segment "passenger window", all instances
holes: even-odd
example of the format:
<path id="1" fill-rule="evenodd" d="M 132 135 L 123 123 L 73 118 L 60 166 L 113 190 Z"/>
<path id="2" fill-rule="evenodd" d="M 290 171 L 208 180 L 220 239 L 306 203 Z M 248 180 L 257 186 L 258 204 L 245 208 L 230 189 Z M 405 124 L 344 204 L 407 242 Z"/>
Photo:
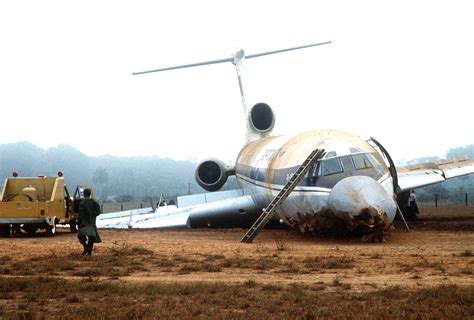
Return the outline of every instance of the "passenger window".
<path id="1" fill-rule="evenodd" d="M 330 159 L 322 161 L 322 175 L 325 176 L 329 175 L 343 172 L 343 171 L 339 158 L 332 158 L 334 159 Z"/>
<path id="2" fill-rule="evenodd" d="M 357 170 L 371 168 L 372 166 L 372 165 L 365 154 L 356 154 L 358 155 L 353 155 L 352 158 L 354 165 L 356 169 Z"/>

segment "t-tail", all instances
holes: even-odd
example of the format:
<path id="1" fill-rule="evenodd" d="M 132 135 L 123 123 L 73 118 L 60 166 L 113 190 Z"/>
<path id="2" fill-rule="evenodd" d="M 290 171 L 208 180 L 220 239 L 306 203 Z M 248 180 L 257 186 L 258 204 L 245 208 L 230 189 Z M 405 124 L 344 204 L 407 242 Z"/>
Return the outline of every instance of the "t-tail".
<path id="1" fill-rule="evenodd" d="M 135 75 L 157 72 L 187 68 L 227 62 L 232 62 L 235 66 L 241 95 L 242 103 L 246 120 L 246 141 L 248 142 L 262 138 L 271 134 L 272 131 L 275 124 L 275 116 L 271 108 L 268 104 L 262 102 L 254 104 L 250 109 L 248 105 L 247 97 L 243 79 L 244 69 L 244 60 L 274 54 L 317 46 L 323 45 L 331 43 L 330 41 L 271 51 L 248 55 L 241 49 L 236 52 L 229 58 L 201 62 L 182 65 L 132 73 Z"/>

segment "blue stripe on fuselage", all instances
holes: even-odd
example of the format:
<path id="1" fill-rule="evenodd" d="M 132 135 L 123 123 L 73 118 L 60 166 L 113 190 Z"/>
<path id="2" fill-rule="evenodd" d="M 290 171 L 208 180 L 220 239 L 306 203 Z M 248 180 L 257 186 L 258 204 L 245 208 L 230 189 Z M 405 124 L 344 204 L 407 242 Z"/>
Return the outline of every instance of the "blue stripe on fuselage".
<path id="1" fill-rule="evenodd" d="M 284 186 L 285 185 L 275 184 L 270 184 L 260 181 L 259 181 L 237 174 L 237 178 L 256 186 L 275 191 L 280 191 Z M 293 190 L 296 192 L 312 192 L 329 193 L 330 189 L 323 188 L 311 186 L 312 187 L 297 185 L 295 189 Z"/>
<path id="2" fill-rule="evenodd" d="M 295 166 L 282 169 L 278 169 L 260 168 L 241 164 L 237 164 L 236 169 L 236 174 L 242 179 L 244 179 L 248 182 L 258 185 L 258 182 L 265 185 L 270 184 L 274 186 L 284 186 L 287 182 L 297 170 L 299 166 Z M 358 170 L 354 170 L 354 167 L 339 173 L 322 176 L 306 176 L 298 183 L 297 188 L 302 187 L 317 187 L 325 189 L 332 189 L 336 183 L 345 178 L 356 174 L 364 176 L 368 176 L 376 180 L 380 179 L 383 175 L 383 172 L 378 172 L 373 168 L 369 168 Z M 309 172 L 313 172 L 315 170 L 310 169 Z"/>

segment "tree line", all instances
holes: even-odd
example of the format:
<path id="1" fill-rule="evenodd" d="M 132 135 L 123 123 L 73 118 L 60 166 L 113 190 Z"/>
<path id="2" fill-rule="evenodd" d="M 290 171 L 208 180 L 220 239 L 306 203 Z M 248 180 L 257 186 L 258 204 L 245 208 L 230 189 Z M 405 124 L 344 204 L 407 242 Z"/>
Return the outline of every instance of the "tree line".
<path id="1" fill-rule="evenodd" d="M 68 187 L 72 193 L 77 185 L 93 185 L 97 197 L 102 201 L 116 201 L 120 202 L 137 201 L 149 201 L 150 197 L 157 198 L 162 192 L 168 199 L 174 199 L 178 196 L 206 192 L 194 181 L 194 171 L 197 163 L 193 161 L 181 161 L 153 156 L 119 157 L 107 155 L 96 157 L 88 156 L 71 146 L 65 145 L 44 149 L 27 142 L 0 144 L 0 176 L 2 183 L 6 177 L 11 177 L 12 171 L 18 171 L 21 176 L 36 176 L 40 175 L 55 176 L 59 170 L 63 173 Z M 452 202 L 462 202 L 467 192 L 474 202 L 474 174 L 449 180 L 443 183 L 417 189 L 417 196 L 420 201 L 432 201 L 436 193 L 439 200 L 448 200 Z M 467 156 L 474 160 L 474 144 L 463 147 L 450 149 L 447 154 L 447 158 L 453 158 Z M 225 184 L 224 189 L 233 189 L 238 187 L 233 177 Z M 434 156 L 430 160 L 437 160 Z"/>
<path id="2" fill-rule="evenodd" d="M 162 192 L 169 198 L 174 198 L 179 195 L 205 192 L 194 182 L 194 172 L 196 163 L 192 161 L 181 161 L 155 156 L 121 157 L 107 155 L 96 157 L 88 156 L 71 146 L 63 145 L 47 149 L 43 149 L 27 142 L 7 144 L 0 144 L 0 176 L 3 182 L 6 177 L 11 177 L 13 171 L 18 171 L 20 175 L 25 177 L 42 175 L 49 176 L 56 176 L 58 171 L 63 172 L 69 191 L 74 192 L 76 185 L 93 185 L 96 196 L 102 201 L 149 201 L 150 197 L 157 198 Z"/>

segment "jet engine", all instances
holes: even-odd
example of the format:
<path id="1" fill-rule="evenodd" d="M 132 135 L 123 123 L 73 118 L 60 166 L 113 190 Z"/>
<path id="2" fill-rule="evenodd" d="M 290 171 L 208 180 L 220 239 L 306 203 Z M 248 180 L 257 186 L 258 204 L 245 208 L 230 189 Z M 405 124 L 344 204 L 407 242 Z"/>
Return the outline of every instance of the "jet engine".
<path id="1" fill-rule="evenodd" d="M 275 117 L 273 112 L 271 108 L 268 104 L 264 103 L 257 103 L 251 108 L 249 116 L 250 123 L 252 124 L 253 129 L 260 133 L 266 133 L 270 132 L 273 128 L 275 123 Z"/>
<path id="2" fill-rule="evenodd" d="M 203 188 L 208 191 L 216 191 L 220 189 L 225 183 L 229 175 L 235 175 L 235 169 L 227 167 L 222 161 L 215 159 L 207 159 L 199 163 L 195 171 L 195 178 L 197 183 Z"/>

